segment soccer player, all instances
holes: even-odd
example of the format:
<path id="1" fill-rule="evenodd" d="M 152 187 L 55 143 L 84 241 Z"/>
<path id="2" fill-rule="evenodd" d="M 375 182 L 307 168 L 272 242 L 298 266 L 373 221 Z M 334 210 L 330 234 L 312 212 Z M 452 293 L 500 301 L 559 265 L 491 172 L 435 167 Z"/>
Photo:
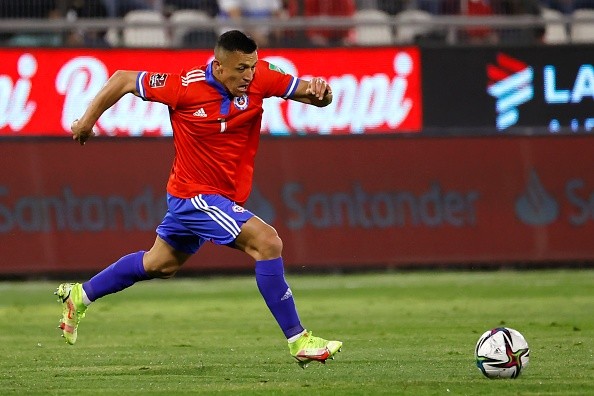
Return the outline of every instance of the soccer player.
<path id="1" fill-rule="evenodd" d="M 289 75 L 273 65 L 258 59 L 257 46 L 254 40 L 236 29 L 219 36 L 214 51 L 215 58 L 210 64 L 176 74 L 141 71 L 116 71 L 92 101 L 80 119 L 74 121 L 71 127 L 73 139 L 83 145 L 94 135 L 93 127 L 101 115 L 128 92 L 146 100 L 165 103 L 169 108 L 175 151 L 175 157 L 167 185 L 168 210 L 156 231 L 156 240 L 149 251 L 140 251 L 126 255 L 84 283 L 63 283 L 56 292 L 63 307 L 60 327 L 67 343 L 74 344 L 77 339 L 77 327 L 92 302 L 106 295 L 118 292 L 140 281 L 156 278 L 171 278 L 205 241 L 240 249 L 254 259 L 257 286 L 273 316 L 288 340 L 289 352 L 303 367 L 312 361 L 324 362 L 341 349 L 342 342 L 315 337 L 303 327 L 297 312 L 292 292 L 285 279 L 281 253 L 283 245 L 275 229 L 243 207 L 251 190 L 254 162 L 259 140 L 264 98 L 277 96 L 320 107 L 326 106 L 332 102 L 332 91 L 323 78 L 314 77 L 309 82 Z"/>

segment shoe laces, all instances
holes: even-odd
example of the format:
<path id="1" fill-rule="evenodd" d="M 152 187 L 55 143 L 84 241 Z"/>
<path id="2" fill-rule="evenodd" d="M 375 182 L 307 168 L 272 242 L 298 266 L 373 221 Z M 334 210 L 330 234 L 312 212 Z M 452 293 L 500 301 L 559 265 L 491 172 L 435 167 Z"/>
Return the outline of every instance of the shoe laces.
<path id="1" fill-rule="evenodd" d="M 313 336 L 313 332 L 309 331 L 311 332 L 306 333 L 305 337 L 307 337 L 302 347 L 307 349 L 314 348 L 322 348 L 326 346 L 327 342 L 327 341 L 319 337 L 315 337 Z"/>

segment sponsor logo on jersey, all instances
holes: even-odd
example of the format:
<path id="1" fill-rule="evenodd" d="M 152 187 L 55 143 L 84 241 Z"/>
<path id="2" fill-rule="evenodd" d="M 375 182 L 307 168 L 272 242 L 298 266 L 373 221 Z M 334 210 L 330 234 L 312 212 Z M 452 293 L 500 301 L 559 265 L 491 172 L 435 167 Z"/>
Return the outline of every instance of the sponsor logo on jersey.
<path id="1" fill-rule="evenodd" d="M 204 118 L 207 117 L 207 114 L 202 107 L 192 114 L 195 116 Z"/>
<path id="2" fill-rule="evenodd" d="M 152 88 L 157 88 L 165 86 L 166 81 L 167 77 L 167 74 L 156 73 L 152 73 L 149 77 L 149 86 Z"/>
<path id="3" fill-rule="evenodd" d="M 245 94 L 240 97 L 235 97 L 233 101 L 234 104 L 237 109 L 241 110 L 245 110 L 248 106 L 249 100 L 247 95 Z"/>

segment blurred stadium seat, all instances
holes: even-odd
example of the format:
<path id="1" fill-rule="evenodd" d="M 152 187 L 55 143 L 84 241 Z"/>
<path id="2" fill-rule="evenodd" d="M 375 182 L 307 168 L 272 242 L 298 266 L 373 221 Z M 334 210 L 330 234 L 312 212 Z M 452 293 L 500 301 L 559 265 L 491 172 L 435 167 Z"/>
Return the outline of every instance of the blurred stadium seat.
<path id="1" fill-rule="evenodd" d="M 133 26 L 125 27 L 123 31 L 123 45 L 129 47 L 166 47 L 170 45 L 170 41 L 164 24 L 165 18 L 162 13 L 152 10 L 134 10 L 127 13 L 124 17 L 126 24 L 133 23 L 162 24 L 159 26 Z"/>
<path id="2" fill-rule="evenodd" d="M 546 44 L 564 44 L 569 42 L 569 37 L 566 25 L 560 22 L 563 20 L 563 15 L 560 11 L 548 8 L 541 8 L 541 14 L 547 23 L 545 25 L 545 31 L 543 41 Z"/>
<path id="3" fill-rule="evenodd" d="M 392 27 L 388 24 L 390 17 L 388 14 L 380 10 L 367 9 L 365 10 L 359 10 L 355 12 L 354 17 L 355 21 L 360 22 L 384 22 L 384 24 L 372 25 L 358 25 L 355 29 L 355 43 L 359 45 L 388 45 L 392 44 L 394 40 Z"/>
<path id="4" fill-rule="evenodd" d="M 172 45 L 175 47 L 212 47 L 216 41 L 216 32 L 208 25 L 213 21 L 206 11 L 191 9 L 182 9 L 171 12 L 170 21 L 173 27 L 172 40 Z M 208 26 L 201 29 L 201 24 Z M 196 26 L 189 26 L 192 24 Z"/>
<path id="5" fill-rule="evenodd" d="M 576 9 L 572 14 L 574 20 L 571 25 L 571 41 L 574 43 L 594 43 L 594 9 Z M 588 19 L 588 22 L 580 21 L 584 19 Z"/>
<path id="6" fill-rule="evenodd" d="M 396 36 L 395 34 L 396 43 L 401 44 L 410 44 L 415 42 L 418 37 L 429 34 L 432 29 L 428 24 L 433 20 L 433 15 L 425 11 L 412 9 L 402 11 L 395 16 L 396 22 Z M 422 24 L 417 24 L 418 21 Z"/>
<path id="7" fill-rule="evenodd" d="M 298 4 L 299 11 L 289 15 L 286 26 L 280 26 L 284 20 L 274 20 L 275 26 L 263 26 L 258 21 L 250 20 L 244 29 L 252 25 L 276 30 L 268 46 L 312 46 L 312 37 L 308 32 L 325 32 L 315 45 L 348 46 L 354 44 L 361 46 L 410 44 L 452 45 L 463 44 L 537 44 L 594 43 L 594 0 L 356 0 L 357 8 L 354 14 L 323 14 L 332 17 L 323 25 L 303 12 L 308 1 L 295 0 L 284 4 Z M 23 46 L 81 46 L 96 47 L 108 45 L 119 47 L 175 47 L 210 48 L 225 24 L 215 16 L 217 5 L 216 0 L 128 0 L 132 3 L 146 1 L 146 6 L 155 8 L 129 11 L 122 18 L 123 9 L 114 15 L 107 13 L 102 0 L 0 0 L 0 44 Z M 484 18 L 479 25 L 467 25 L 470 8 L 474 9 L 474 15 Z M 484 8 L 492 8 L 491 12 L 476 13 L 478 5 Z M 534 16 L 534 20 L 518 18 L 523 16 Z M 120 0 L 109 0 L 114 3 L 125 4 Z M 342 36 L 336 32 L 348 32 Z M 331 3 L 320 1 L 325 6 Z M 27 23 L 18 23 L 21 18 Z M 59 18 L 65 23 L 56 23 Z"/>

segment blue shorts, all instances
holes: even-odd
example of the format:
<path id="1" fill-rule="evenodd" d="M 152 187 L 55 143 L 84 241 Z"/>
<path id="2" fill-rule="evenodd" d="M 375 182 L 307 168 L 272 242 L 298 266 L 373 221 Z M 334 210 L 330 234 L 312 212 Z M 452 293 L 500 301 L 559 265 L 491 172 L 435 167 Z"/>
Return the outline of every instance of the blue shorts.
<path id="1" fill-rule="evenodd" d="M 163 220 L 156 230 L 158 236 L 164 240 L 176 250 L 190 254 L 194 254 L 207 240 L 216 244 L 225 245 L 232 243 L 239 235 L 241 226 L 255 215 L 230 200 L 219 195 L 205 195 L 201 194 L 195 197 L 187 199 L 178 198 L 167 194 L 168 210 Z"/>

